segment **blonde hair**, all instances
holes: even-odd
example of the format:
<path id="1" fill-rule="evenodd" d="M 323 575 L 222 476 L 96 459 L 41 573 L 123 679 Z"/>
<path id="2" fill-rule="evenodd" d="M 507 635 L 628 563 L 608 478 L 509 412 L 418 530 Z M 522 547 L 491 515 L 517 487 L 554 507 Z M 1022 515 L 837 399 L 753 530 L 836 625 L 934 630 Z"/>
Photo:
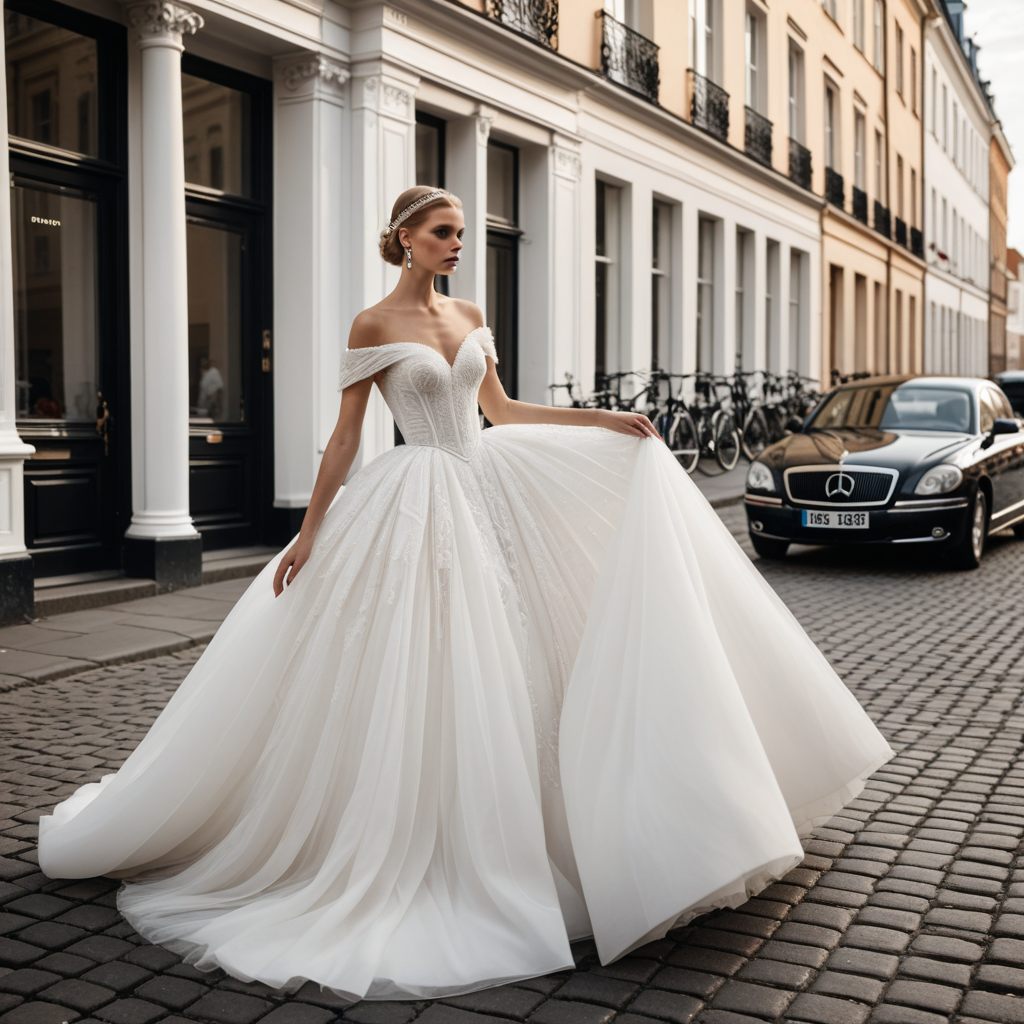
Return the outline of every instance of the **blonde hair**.
<path id="1" fill-rule="evenodd" d="M 398 228 L 392 230 L 386 229 L 381 234 L 379 246 L 382 259 L 390 264 L 400 267 L 403 261 L 404 252 L 398 236 Z M 445 193 L 428 202 L 404 219 L 401 226 L 411 228 L 423 221 L 430 210 L 440 205 L 444 205 L 457 209 L 462 209 L 461 199 L 449 193 Z M 390 223 L 394 222 L 408 207 L 432 192 L 440 191 L 432 186 L 415 186 L 400 194 L 393 206 Z"/>

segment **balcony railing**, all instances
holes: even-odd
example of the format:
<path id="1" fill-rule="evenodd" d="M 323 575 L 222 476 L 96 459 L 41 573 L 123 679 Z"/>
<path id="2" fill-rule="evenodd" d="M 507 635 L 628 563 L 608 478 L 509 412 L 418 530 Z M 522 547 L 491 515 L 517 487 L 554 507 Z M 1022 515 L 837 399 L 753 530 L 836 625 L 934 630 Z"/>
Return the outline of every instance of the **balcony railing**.
<path id="1" fill-rule="evenodd" d="M 842 175 L 830 167 L 826 167 L 825 172 L 825 197 L 827 201 L 841 209 L 845 207 L 845 199 L 844 180 Z"/>
<path id="2" fill-rule="evenodd" d="M 658 100 L 659 84 L 659 47 L 647 38 L 602 10 L 602 73 L 609 79 L 654 102 Z"/>
<path id="3" fill-rule="evenodd" d="M 789 142 L 789 177 L 796 183 L 807 190 L 811 189 L 812 164 L 810 151 L 791 136 Z"/>
<path id="4" fill-rule="evenodd" d="M 888 208 L 883 206 L 878 200 L 874 200 L 874 229 L 887 238 L 891 238 L 890 217 L 890 212 Z"/>
<path id="5" fill-rule="evenodd" d="M 910 231 L 911 243 L 911 252 L 916 256 L 922 259 L 924 258 L 923 233 L 920 229 L 912 227 Z"/>
<path id="6" fill-rule="evenodd" d="M 728 139 L 729 119 L 729 94 L 719 86 L 704 76 L 690 68 L 692 80 L 691 120 L 694 126 L 700 128 L 724 142 Z"/>
<path id="7" fill-rule="evenodd" d="M 854 217 L 865 225 L 868 223 L 868 204 L 866 192 L 854 185 L 852 191 L 852 212 Z"/>
<path id="8" fill-rule="evenodd" d="M 895 220 L 895 240 L 897 244 L 907 247 L 908 242 L 907 229 L 907 223 L 898 217 Z"/>
<path id="9" fill-rule="evenodd" d="M 772 122 L 748 106 L 745 109 L 745 151 L 751 157 L 766 166 L 770 167 L 772 159 Z"/>
<path id="10" fill-rule="evenodd" d="M 533 40 L 553 50 L 557 46 L 558 20 L 558 0 L 487 0 L 487 13 L 491 18 Z"/>

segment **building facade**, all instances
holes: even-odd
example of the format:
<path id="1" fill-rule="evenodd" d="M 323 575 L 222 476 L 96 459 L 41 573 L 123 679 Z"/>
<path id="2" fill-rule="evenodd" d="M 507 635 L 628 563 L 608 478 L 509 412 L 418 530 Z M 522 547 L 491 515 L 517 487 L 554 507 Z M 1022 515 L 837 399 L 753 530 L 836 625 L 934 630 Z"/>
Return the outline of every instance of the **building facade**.
<path id="1" fill-rule="evenodd" d="M 387 294 L 399 273 L 379 260 L 377 242 L 396 195 L 413 184 L 443 185 L 463 198 L 467 227 L 462 265 L 445 287 L 481 305 L 494 332 L 503 384 L 512 396 L 544 404 L 568 375 L 588 392 L 607 373 L 656 367 L 677 374 L 790 369 L 821 382 L 838 373 L 920 370 L 923 354 L 922 134 L 925 0 L 691 0 L 369 0 L 263 0 L 257 5 L 204 0 L 5 0 L 6 103 L 12 185 L 0 205 L 0 617 L 10 622 L 31 609 L 32 582 L 125 572 L 171 587 L 198 581 L 203 551 L 285 542 L 299 527 L 338 408 L 337 369 L 352 317 Z M 368 409 L 357 466 L 401 440 L 377 394 Z"/>
<path id="2" fill-rule="evenodd" d="M 1021 292 L 1024 281 L 1024 258 L 1016 249 L 1010 248 L 1007 252 L 1007 300 L 1006 341 L 1007 369 L 1024 369 L 1024 309 Z"/>
<path id="3" fill-rule="evenodd" d="M 1019 351 L 1011 351 L 1007 336 L 1007 307 L 1009 272 L 1007 259 L 1008 177 L 1014 165 L 1014 159 L 1000 124 L 997 120 L 993 125 L 989 157 L 990 266 L 989 339 L 989 375 L 996 374 L 1008 369 L 1020 369 Z"/>
<path id="4" fill-rule="evenodd" d="M 217 3 L 11 0 L 5 6 L 6 110 L 13 187 L 0 203 L 0 280 L 4 301 L 0 414 L 0 573 L 7 622 L 31 610 L 32 580 L 123 572 L 173 587 L 198 581 L 203 550 L 285 541 L 298 527 L 337 413 L 336 370 L 352 317 L 392 288 L 398 271 L 380 262 L 376 242 L 397 193 L 415 183 L 440 184 L 461 195 L 467 219 L 465 258 L 450 291 L 481 304 L 495 332 L 505 387 L 517 397 L 545 403 L 568 372 L 589 391 L 599 373 L 656 366 L 678 373 L 764 368 L 820 376 L 820 208 L 786 135 L 788 66 L 770 66 L 771 42 L 790 31 L 780 13 L 703 0 L 686 10 L 654 3 L 483 4 L 420 0 L 348 6 L 326 0 L 268 0 L 256 10 Z M 396 443 L 390 415 L 375 395 L 364 426 L 360 463 Z"/>
<path id="5" fill-rule="evenodd" d="M 974 42 L 963 35 L 963 3 L 937 0 L 937 7 L 925 24 L 925 81 L 927 114 L 925 127 L 926 217 L 926 272 L 925 371 L 935 373 L 986 375 L 989 370 L 990 215 L 989 210 L 990 151 L 992 144 L 992 114 L 978 78 Z"/>

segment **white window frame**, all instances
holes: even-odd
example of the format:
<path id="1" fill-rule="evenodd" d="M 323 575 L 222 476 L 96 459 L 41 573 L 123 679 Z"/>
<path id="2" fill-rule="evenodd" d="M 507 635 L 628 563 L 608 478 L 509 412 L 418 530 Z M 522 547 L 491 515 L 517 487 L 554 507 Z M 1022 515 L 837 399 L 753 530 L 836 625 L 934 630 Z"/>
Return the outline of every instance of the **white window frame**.
<path id="1" fill-rule="evenodd" d="M 805 99 L 804 50 L 790 37 L 788 59 L 788 81 L 789 129 L 790 136 L 803 146 L 805 142 Z"/>

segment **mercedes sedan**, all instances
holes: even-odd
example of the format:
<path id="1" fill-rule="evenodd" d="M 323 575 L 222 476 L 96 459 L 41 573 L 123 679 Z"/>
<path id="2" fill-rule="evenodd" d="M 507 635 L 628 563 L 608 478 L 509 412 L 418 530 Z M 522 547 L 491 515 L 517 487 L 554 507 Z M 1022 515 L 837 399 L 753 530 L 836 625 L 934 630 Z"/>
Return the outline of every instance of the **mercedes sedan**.
<path id="1" fill-rule="evenodd" d="M 1024 538 L 1024 431 L 1003 391 L 992 382 L 975 378 L 886 376 L 854 381 L 826 394 L 798 432 L 765 449 L 748 470 L 744 500 L 752 544 L 763 558 L 783 558 L 790 544 L 921 544 L 930 546 L 959 568 L 977 568 L 989 532 L 1012 527 L 1016 535 Z"/>

